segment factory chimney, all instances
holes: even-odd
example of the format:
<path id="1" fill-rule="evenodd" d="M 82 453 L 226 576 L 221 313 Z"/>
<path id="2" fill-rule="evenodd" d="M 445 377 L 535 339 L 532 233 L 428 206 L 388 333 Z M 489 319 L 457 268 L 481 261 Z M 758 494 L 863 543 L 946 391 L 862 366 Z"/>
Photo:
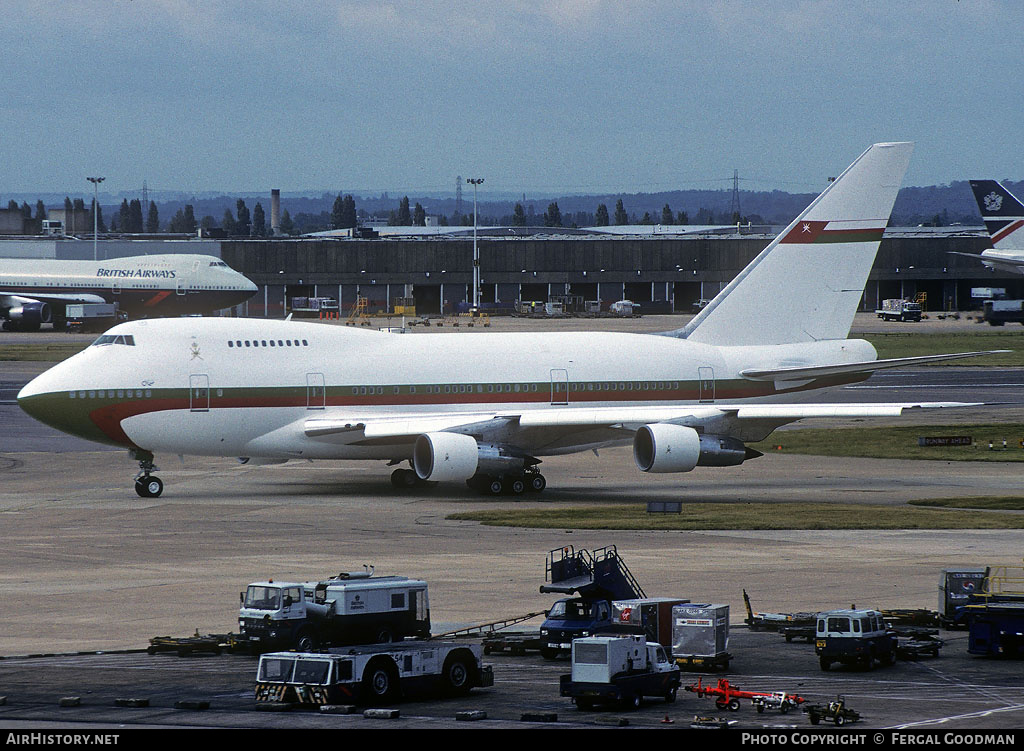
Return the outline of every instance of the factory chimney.
<path id="1" fill-rule="evenodd" d="M 276 236 L 280 234 L 281 211 L 280 206 L 280 189 L 272 189 L 271 194 L 271 231 L 272 235 Z"/>

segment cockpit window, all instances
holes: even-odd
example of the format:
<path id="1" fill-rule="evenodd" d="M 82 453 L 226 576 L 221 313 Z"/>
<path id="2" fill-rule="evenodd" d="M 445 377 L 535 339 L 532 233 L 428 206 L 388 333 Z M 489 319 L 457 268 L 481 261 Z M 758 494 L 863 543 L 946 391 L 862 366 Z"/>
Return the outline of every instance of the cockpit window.
<path id="1" fill-rule="evenodd" d="M 134 337 L 133 335 L 112 335 L 106 334 L 100 336 L 93 344 L 93 346 L 116 344 L 131 346 L 135 346 Z"/>
<path id="2" fill-rule="evenodd" d="M 211 267 L 227 267 L 227 264 L 221 261 L 214 261 L 209 263 L 210 268 Z"/>

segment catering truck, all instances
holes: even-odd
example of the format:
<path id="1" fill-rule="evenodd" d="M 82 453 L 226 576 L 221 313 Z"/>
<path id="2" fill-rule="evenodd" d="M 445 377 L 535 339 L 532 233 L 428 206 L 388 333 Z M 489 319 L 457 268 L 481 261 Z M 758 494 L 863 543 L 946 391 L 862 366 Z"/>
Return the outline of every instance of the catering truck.
<path id="1" fill-rule="evenodd" d="M 661 644 L 647 642 L 646 637 L 639 635 L 614 635 L 579 638 L 572 642 L 571 673 L 560 677 L 560 695 L 572 698 L 579 710 L 588 710 L 599 704 L 617 704 L 635 708 L 640 706 L 644 697 L 659 697 L 668 702 L 674 702 L 680 683 L 680 669 L 669 658 Z"/>
<path id="2" fill-rule="evenodd" d="M 429 606 L 426 582 L 401 576 L 374 577 L 372 568 L 362 572 L 343 573 L 326 580 L 306 583 L 265 581 L 251 583 L 240 596 L 238 644 L 257 652 L 292 648 L 307 652 L 330 646 L 398 641 L 406 637 L 430 638 Z"/>
<path id="3" fill-rule="evenodd" d="M 386 704 L 419 693 L 455 696 L 467 694 L 474 688 L 494 686 L 492 667 L 481 664 L 482 647 L 475 644 L 424 641 L 382 645 L 367 645 L 333 649 L 326 653 L 273 652 L 261 655 L 258 667 L 255 697 L 258 703 L 292 704 L 316 706 L 363 703 Z"/>

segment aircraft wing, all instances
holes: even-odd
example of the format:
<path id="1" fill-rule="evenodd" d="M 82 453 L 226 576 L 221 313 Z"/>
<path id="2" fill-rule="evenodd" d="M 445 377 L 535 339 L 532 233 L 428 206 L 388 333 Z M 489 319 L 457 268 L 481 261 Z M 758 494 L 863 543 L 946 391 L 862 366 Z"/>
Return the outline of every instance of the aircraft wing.
<path id="1" fill-rule="evenodd" d="M 740 375 L 748 380 L 763 381 L 775 381 L 808 380 L 835 375 L 873 372 L 877 370 L 926 364 L 964 358 L 1005 353 L 1011 350 L 991 350 L 933 355 L 865 361 L 835 365 L 815 366 L 800 366 L 771 369 L 748 369 L 740 371 Z"/>
<path id="2" fill-rule="evenodd" d="M 951 254 L 959 255 L 969 257 L 988 265 L 994 265 L 1007 270 L 1012 270 L 1019 271 L 1024 269 L 1024 255 L 1012 254 L 1008 253 L 1004 254 L 996 255 L 990 251 L 986 251 L 980 254 L 954 251 L 947 251 Z"/>
<path id="3" fill-rule="evenodd" d="M 949 408 L 978 406 L 983 403 L 949 402 L 901 402 L 891 403 L 750 404 L 728 403 L 701 405 L 614 407 L 583 407 L 561 406 L 518 411 L 479 413 L 455 412 L 425 415 L 411 414 L 384 416 L 330 414 L 305 419 L 303 429 L 310 438 L 340 438 L 343 443 L 411 443 L 419 434 L 435 432 L 454 432 L 513 443 L 519 431 L 543 429 L 577 429 L 581 431 L 597 428 L 611 428 L 633 431 L 646 424 L 666 422 L 692 426 L 738 421 L 765 421 L 778 425 L 809 418 L 848 418 L 897 417 L 906 409 Z"/>
<path id="4" fill-rule="evenodd" d="M 50 304 L 56 303 L 62 305 L 73 303 L 106 303 L 105 299 L 99 295 L 87 293 L 28 293 L 8 292 L 0 295 L 0 309 L 5 309 L 19 305 L 26 301 L 42 302 Z"/>

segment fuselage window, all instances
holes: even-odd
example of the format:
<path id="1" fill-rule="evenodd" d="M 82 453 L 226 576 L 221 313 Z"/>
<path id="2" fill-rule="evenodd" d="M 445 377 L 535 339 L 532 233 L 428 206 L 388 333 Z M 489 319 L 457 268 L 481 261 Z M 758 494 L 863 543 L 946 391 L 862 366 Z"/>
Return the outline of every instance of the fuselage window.
<path id="1" fill-rule="evenodd" d="M 278 340 L 277 342 L 278 346 L 284 346 L 282 340 Z"/>
<path id="2" fill-rule="evenodd" d="M 308 346 L 308 341 L 304 339 L 302 341 L 302 346 Z"/>
<path id="3" fill-rule="evenodd" d="M 274 340 L 270 340 L 269 342 L 269 346 L 273 347 L 275 346 L 275 342 Z"/>
<path id="4" fill-rule="evenodd" d="M 291 345 L 292 347 L 292 340 L 285 340 L 286 346 L 290 347 Z"/>
<path id="5" fill-rule="evenodd" d="M 250 347 L 250 342 L 249 340 L 245 340 L 245 347 Z"/>
<path id="6" fill-rule="evenodd" d="M 146 398 L 150 398 L 152 396 L 152 392 L 150 389 L 146 389 L 148 390 L 145 390 L 145 396 Z"/>
<path id="7" fill-rule="evenodd" d="M 69 393 L 69 398 L 73 398 L 72 399 L 76 398 L 76 392 L 72 391 L 70 392 Z"/>
<path id="8" fill-rule="evenodd" d="M 261 340 L 261 346 L 266 347 L 267 345 L 267 344 L 266 340 Z"/>
<path id="9" fill-rule="evenodd" d="M 228 344 L 229 348 L 233 348 L 234 346 L 234 342 L 230 340 L 229 339 Z"/>
<path id="10" fill-rule="evenodd" d="M 410 394 L 414 394 L 416 393 L 417 387 L 415 386 L 410 386 L 409 388 L 409 392 Z"/>

